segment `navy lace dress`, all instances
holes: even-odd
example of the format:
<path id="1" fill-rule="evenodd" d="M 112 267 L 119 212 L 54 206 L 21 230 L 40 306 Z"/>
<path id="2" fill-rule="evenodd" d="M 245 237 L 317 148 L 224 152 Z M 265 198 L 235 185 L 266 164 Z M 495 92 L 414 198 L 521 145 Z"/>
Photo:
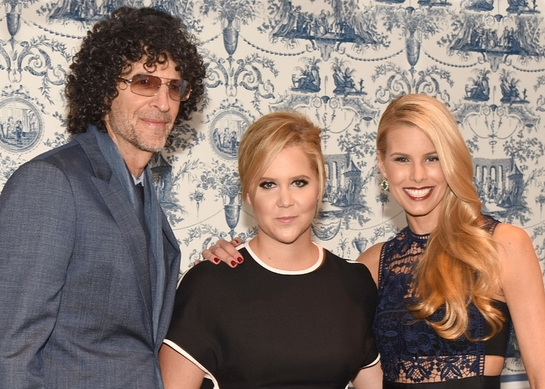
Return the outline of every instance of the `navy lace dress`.
<path id="1" fill-rule="evenodd" d="M 464 337 L 449 341 L 442 338 L 422 320 L 415 320 L 412 314 L 406 307 L 415 303 L 408 288 L 412 281 L 412 267 L 424 250 L 429 235 L 416 235 L 407 227 L 382 247 L 379 269 L 378 305 L 374 323 L 374 329 L 381 358 L 385 389 L 393 388 L 474 389 L 481 388 L 491 389 L 500 388 L 500 377 L 483 376 L 485 355 L 505 355 L 509 336 L 510 319 L 506 304 L 498 301 L 496 305 L 502 312 L 506 320 L 502 331 L 489 341 L 471 341 Z M 468 330 L 471 338 L 482 339 L 490 328 L 475 306 L 470 305 L 470 322 Z M 487 217 L 485 229 L 492 233 L 498 221 Z M 438 311 L 430 319 L 434 322 L 442 317 L 444 311 Z"/>

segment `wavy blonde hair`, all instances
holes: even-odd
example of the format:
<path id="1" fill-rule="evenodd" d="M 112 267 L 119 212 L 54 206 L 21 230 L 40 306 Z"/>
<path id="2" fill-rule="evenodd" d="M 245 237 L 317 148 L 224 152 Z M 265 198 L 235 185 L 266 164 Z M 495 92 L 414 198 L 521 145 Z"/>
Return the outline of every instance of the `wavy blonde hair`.
<path id="1" fill-rule="evenodd" d="M 471 156 L 454 118 L 446 106 L 435 98 L 420 94 L 412 94 L 402 96 L 392 101 L 383 114 L 379 123 L 377 137 L 377 149 L 383 157 L 386 153 L 388 131 L 401 126 L 411 126 L 422 130 L 435 146 L 448 188 L 441 206 L 441 217 L 436 227 L 430 234 L 426 249 L 414 269 L 414 281 L 413 290 L 418 302 L 410 308 L 416 319 L 424 319 L 443 338 L 454 339 L 462 335 L 468 336 L 467 330 L 469 322 L 468 304 L 473 303 L 491 326 L 492 332 L 483 339 L 488 339 L 501 330 L 504 320 L 500 311 L 493 306 L 492 300 L 499 287 L 499 260 L 496 245 L 490 233 L 486 232 L 483 228 L 485 222 L 481 213 L 481 203 L 473 182 L 473 166 Z M 444 305 L 445 311 L 443 319 L 439 321 L 429 321 L 430 316 Z"/>
<path id="2" fill-rule="evenodd" d="M 321 201 L 326 181 L 325 166 L 324 158 L 321 147 L 321 129 L 313 123 L 304 115 L 296 111 L 280 111 L 264 115 L 248 127 L 242 138 L 238 152 L 238 167 L 240 178 L 242 195 L 244 199 L 249 195 L 253 196 L 257 188 L 257 182 L 267 169 L 278 154 L 287 147 L 298 146 L 307 157 L 319 180 L 319 202 Z"/>

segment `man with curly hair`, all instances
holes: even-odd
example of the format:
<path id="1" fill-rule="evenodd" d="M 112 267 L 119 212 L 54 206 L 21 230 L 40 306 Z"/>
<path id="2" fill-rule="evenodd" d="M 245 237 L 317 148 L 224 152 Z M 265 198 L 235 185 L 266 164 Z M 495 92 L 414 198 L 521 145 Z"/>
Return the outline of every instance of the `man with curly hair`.
<path id="1" fill-rule="evenodd" d="M 155 195 L 148 165 L 150 158 L 170 142 L 171 129 L 190 117 L 203 99 L 205 68 L 194 38 L 180 19 L 154 9 L 122 7 L 105 20 L 97 22 L 85 38 L 71 65 L 66 87 L 68 106 L 67 130 L 74 137 L 70 143 L 39 156 L 20 167 L 7 182 L 0 198 L 0 367 L 0 388 L 150 389 L 163 387 L 156 356 L 169 325 L 180 262 L 179 246 Z"/>

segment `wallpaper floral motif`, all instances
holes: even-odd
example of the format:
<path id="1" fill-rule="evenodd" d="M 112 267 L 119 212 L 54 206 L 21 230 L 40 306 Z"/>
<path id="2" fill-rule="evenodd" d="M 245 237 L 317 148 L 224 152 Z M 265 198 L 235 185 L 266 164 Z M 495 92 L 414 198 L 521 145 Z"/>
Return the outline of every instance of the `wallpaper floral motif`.
<path id="1" fill-rule="evenodd" d="M 327 160 L 328 181 L 321 210 L 312 230 L 317 241 L 341 256 L 353 259 L 370 244 L 387 239 L 406 224 L 400 208 L 380 189 L 374 149 L 375 132 L 380 115 L 390 100 L 404 93 L 423 93 L 437 97 L 450 107 L 459 123 L 474 158 L 475 184 L 489 214 L 527 229 L 543 267 L 545 260 L 545 222 L 542 214 L 545 203 L 545 67 L 544 2 L 534 0 L 136 0 L 1 0 L 0 23 L 0 188 L 19 165 L 38 154 L 66 142 L 63 87 L 68 66 L 89 26 L 120 5 L 151 6 L 182 17 L 199 40 L 208 71 L 206 103 L 191 121 L 174 130 L 180 135 L 174 144 L 151 160 L 157 193 L 183 250 L 182 272 L 199 260 L 201 251 L 219 238 L 252 237 L 256 231 L 251 211 L 241 198 L 235 162 L 240 138 L 249 124 L 264 113 L 288 108 L 304 112 L 323 128 L 323 145 Z M 503 378 L 505 388 L 527 388 L 516 340 L 512 340 Z"/>

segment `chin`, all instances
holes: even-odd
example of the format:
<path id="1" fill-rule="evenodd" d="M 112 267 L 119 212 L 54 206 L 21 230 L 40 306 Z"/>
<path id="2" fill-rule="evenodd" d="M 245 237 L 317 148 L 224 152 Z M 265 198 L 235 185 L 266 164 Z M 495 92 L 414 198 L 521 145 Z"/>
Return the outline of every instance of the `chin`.
<path id="1" fill-rule="evenodd" d="M 302 238 L 302 233 L 301 235 L 293 236 L 285 236 L 277 238 L 277 239 L 280 243 L 287 244 L 287 245 L 295 243 Z"/>
<path id="2" fill-rule="evenodd" d="M 154 153 L 160 152 L 165 146 L 165 142 L 161 143 L 163 144 L 149 145 L 151 144 L 144 145 L 140 144 L 138 148 L 143 151 Z"/>

